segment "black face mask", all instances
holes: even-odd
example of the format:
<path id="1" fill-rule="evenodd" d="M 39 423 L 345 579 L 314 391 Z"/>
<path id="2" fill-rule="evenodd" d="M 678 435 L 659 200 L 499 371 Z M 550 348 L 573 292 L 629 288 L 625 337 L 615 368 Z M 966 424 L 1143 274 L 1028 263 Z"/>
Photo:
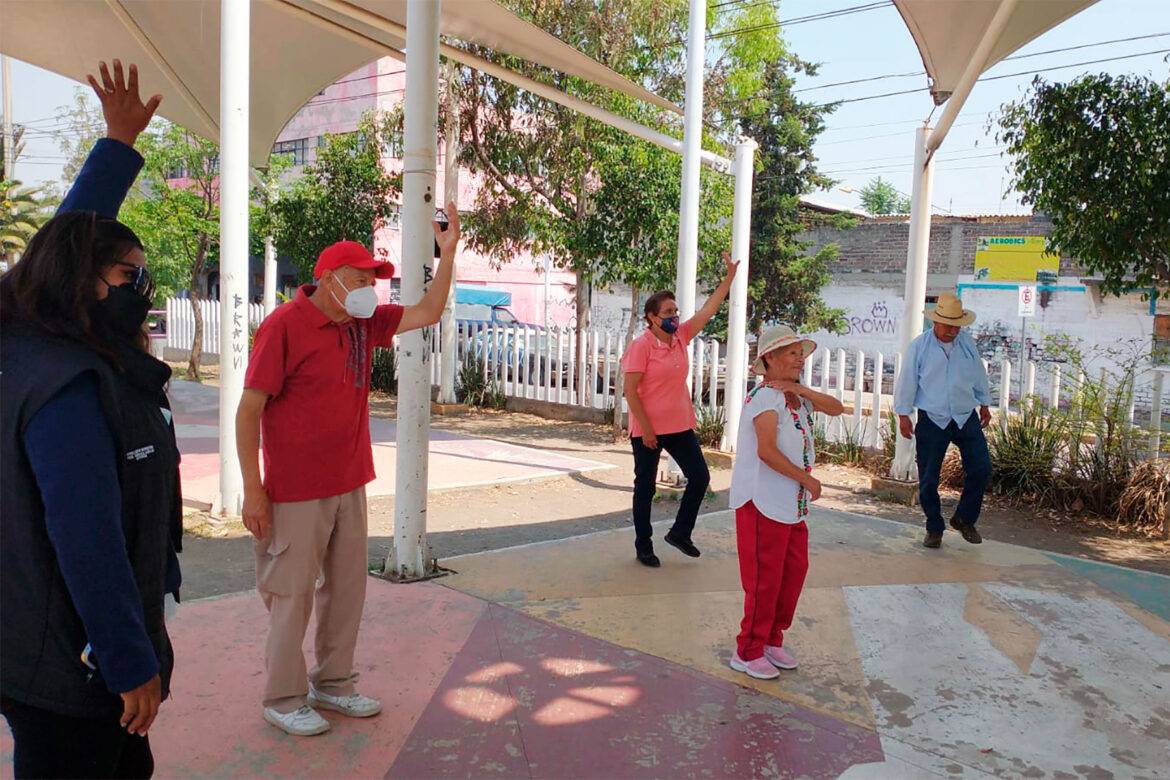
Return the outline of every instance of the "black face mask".
<path id="1" fill-rule="evenodd" d="M 133 282 L 115 286 L 107 284 L 109 293 L 106 298 L 98 302 L 98 312 L 101 319 L 113 334 L 127 340 L 135 338 L 141 331 L 151 305 L 151 299 L 137 292 Z"/>

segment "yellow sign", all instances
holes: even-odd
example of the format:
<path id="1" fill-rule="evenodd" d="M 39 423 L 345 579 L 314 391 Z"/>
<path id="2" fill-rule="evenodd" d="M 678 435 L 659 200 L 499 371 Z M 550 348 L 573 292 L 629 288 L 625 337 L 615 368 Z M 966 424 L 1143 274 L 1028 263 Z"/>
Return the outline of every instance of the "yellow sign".
<path id="1" fill-rule="evenodd" d="M 1059 273 L 1059 256 L 1045 252 L 1046 240 L 1043 236 L 1015 237 L 989 237 L 978 237 L 974 263 L 974 272 L 976 281 L 1012 281 L 1054 283 Z"/>

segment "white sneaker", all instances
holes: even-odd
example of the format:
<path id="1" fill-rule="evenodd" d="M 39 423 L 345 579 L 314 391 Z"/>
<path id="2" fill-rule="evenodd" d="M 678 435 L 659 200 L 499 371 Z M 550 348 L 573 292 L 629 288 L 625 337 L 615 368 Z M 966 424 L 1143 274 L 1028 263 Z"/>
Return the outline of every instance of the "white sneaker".
<path id="1" fill-rule="evenodd" d="M 319 691 L 311 687 L 308 696 L 309 703 L 313 706 L 338 712 L 349 717 L 362 718 L 371 717 L 380 713 L 382 709 L 381 701 L 356 693 L 346 696 L 333 696 Z"/>
<path id="2" fill-rule="evenodd" d="M 272 708 L 265 708 L 263 712 L 264 719 L 270 724 L 294 736 L 309 736 L 318 735 L 329 731 L 331 727 L 329 722 L 308 705 L 304 705 L 291 713 L 282 713 Z"/>

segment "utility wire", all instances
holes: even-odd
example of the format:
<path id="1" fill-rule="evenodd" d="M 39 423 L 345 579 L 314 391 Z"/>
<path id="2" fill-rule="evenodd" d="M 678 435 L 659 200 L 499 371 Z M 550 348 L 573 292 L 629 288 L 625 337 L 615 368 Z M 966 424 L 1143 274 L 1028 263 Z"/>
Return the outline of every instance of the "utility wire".
<path id="1" fill-rule="evenodd" d="M 826 12 L 740 28 L 706 35 L 708 40 L 716 40 L 741 34 L 762 31 L 811 22 L 837 18 L 893 5 L 892 0 L 883 0 L 879 2 L 872 2 L 867 4 L 849 7 Z"/>

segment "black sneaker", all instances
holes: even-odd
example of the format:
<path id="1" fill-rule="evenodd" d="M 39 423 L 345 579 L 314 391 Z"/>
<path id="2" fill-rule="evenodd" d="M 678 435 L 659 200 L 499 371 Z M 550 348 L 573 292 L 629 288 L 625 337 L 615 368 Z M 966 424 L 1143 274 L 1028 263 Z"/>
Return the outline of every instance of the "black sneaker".
<path id="1" fill-rule="evenodd" d="M 664 538 L 665 542 L 678 549 L 686 555 L 690 557 L 696 558 L 700 557 L 701 553 L 699 549 L 688 539 L 686 540 L 678 539 L 672 536 L 672 533 L 668 532 Z"/>
<path id="2" fill-rule="evenodd" d="M 983 540 L 974 524 L 961 522 L 957 517 L 953 517 L 950 522 L 951 527 L 958 531 L 967 542 L 971 544 L 981 544 Z"/>
<path id="3" fill-rule="evenodd" d="M 943 532 L 927 532 L 923 542 L 924 547 L 932 549 L 937 549 L 941 547 L 942 540 L 943 536 Z"/>
<path id="4" fill-rule="evenodd" d="M 646 567 L 657 568 L 661 566 L 660 559 L 652 552 L 645 553 L 637 553 L 637 560 Z"/>

